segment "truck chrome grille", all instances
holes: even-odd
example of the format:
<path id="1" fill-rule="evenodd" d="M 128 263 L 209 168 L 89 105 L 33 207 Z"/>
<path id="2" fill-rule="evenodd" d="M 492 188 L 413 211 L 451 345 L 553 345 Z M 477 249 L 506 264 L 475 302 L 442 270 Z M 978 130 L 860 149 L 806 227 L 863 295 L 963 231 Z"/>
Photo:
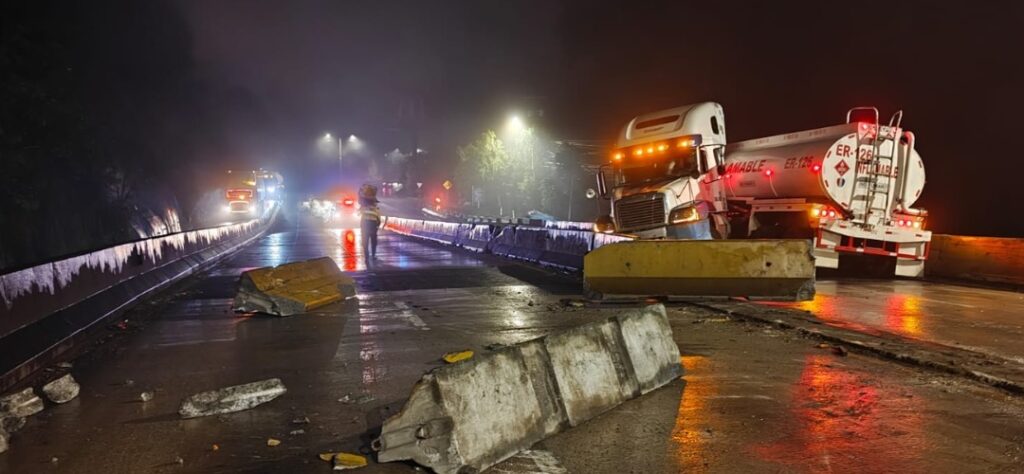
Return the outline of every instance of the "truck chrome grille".
<path id="1" fill-rule="evenodd" d="M 615 217 L 618 230 L 625 231 L 654 227 L 665 223 L 664 196 L 660 193 L 648 193 L 643 195 L 633 196 L 616 202 Z"/>

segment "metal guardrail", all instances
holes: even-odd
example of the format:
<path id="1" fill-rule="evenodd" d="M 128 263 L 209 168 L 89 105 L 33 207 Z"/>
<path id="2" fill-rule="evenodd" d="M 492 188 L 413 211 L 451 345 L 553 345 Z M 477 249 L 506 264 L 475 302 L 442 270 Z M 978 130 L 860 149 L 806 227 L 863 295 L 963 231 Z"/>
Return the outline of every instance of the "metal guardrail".
<path id="1" fill-rule="evenodd" d="M 259 236 L 276 218 L 276 210 L 266 218 L 228 225 L 181 232 L 124 243 L 32 266 L 0 275 L 0 392 L 71 348 L 73 337 L 97 323 L 122 312 L 143 297 L 169 285 L 215 261 L 220 257 Z"/>

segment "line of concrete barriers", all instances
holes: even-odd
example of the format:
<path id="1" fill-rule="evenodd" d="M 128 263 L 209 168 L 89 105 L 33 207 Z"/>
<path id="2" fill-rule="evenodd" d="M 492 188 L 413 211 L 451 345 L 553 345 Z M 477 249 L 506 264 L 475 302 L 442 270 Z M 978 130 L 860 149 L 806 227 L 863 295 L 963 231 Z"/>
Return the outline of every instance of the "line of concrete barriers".
<path id="1" fill-rule="evenodd" d="M 395 232 L 473 250 L 574 270 L 582 269 L 583 255 L 608 243 L 631 240 L 628 236 L 594 233 L 588 223 L 526 220 L 473 219 L 465 223 L 447 222 L 387 217 L 385 227 Z M 934 234 L 930 255 L 925 268 L 926 277 L 1001 284 L 1019 287 L 1024 286 L 1024 239 Z"/>
<path id="2" fill-rule="evenodd" d="M 631 240 L 630 237 L 612 234 L 596 233 L 579 223 L 531 221 L 527 224 L 476 223 L 472 222 L 462 223 L 391 217 L 385 217 L 384 227 L 394 232 L 481 252 L 572 270 L 582 270 L 584 255 L 601 246 L 616 242 Z"/>

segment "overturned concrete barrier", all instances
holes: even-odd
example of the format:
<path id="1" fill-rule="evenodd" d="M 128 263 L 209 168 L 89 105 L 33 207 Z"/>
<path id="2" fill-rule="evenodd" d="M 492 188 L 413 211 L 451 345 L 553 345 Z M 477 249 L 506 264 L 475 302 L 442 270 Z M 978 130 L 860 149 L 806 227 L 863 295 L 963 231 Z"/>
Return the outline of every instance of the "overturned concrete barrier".
<path id="1" fill-rule="evenodd" d="M 305 312 L 356 295 L 354 279 L 343 274 L 334 261 L 329 256 L 305 261 L 289 263 L 275 267 L 264 267 L 242 273 L 239 289 L 234 301 L 235 310 L 242 312 L 258 312 L 281 316 L 287 316 Z"/>
<path id="2" fill-rule="evenodd" d="M 441 474 L 482 471 L 551 435 L 582 423 L 628 400 L 667 384 L 682 374 L 678 348 L 674 343 L 664 306 L 654 305 L 637 310 L 625 311 L 618 316 L 487 353 L 470 360 L 440 368 L 424 376 L 416 386 L 402 411 L 385 421 L 381 435 L 374 443 L 380 462 L 412 460 Z"/>

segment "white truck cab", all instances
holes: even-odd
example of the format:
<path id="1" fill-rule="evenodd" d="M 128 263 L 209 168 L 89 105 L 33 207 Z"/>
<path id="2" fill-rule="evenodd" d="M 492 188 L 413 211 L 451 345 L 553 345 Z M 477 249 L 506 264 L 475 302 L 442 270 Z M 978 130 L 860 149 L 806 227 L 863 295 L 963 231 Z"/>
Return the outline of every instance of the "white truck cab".
<path id="1" fill-rule="evenodd" d="M 718 168 L 724 169 L 725 161 L 726 132 L 723 107 L 718 103 L 704 102 L 637 116 L 626 125 L 619 136 L 608 167 L 612 176 L 610 189 L 603 169 L 599 176 L 599 188 L 603 196 L 611 198 L 614 231 L 643 238 L 710 239 L 715 235 L 722 237 L 728 236 L 725 191 L 714 177 Z M 602 230 L 609 230 L 606 223 Z"/>

